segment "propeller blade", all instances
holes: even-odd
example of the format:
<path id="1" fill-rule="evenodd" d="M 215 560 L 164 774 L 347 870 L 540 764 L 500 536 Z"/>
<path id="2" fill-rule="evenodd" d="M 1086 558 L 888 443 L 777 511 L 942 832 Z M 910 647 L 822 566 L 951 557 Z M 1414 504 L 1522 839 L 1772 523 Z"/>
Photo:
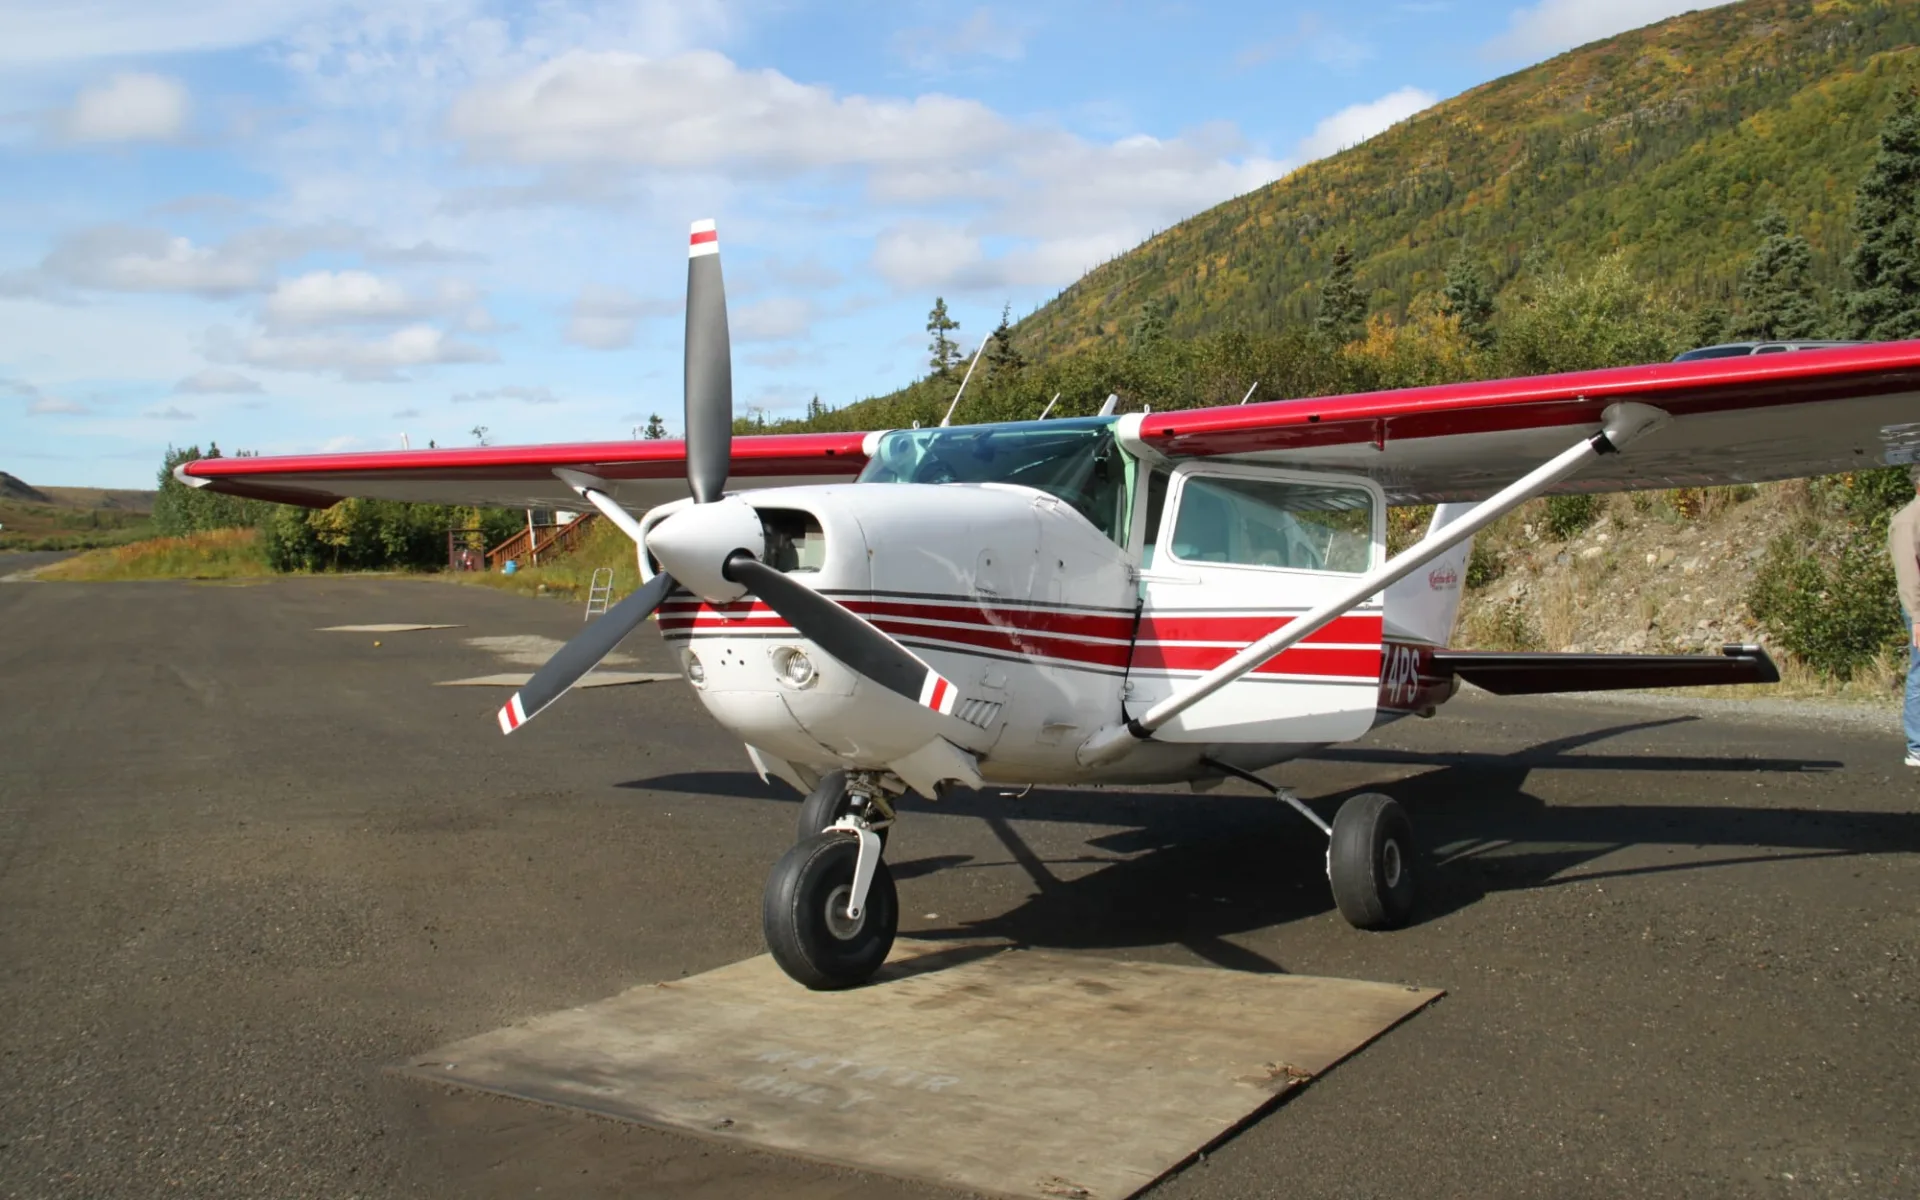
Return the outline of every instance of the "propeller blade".
<path id="1" fill-rule="evenodd" d="M 684 388 L 686 457 L 689 486 L 697 503 L 708 503 L 720 499 L 728 476 L 733 408 L 727 310 L 714 220 L 694 221 L 691 232 L 684 351 Z"/>
<path id="2" fill-rule="evenodd" d="M 728 558 L 723 574 L 758 597 L 805 637 L 851 669 L 911 701 L 944 714 L 951 714 L 958 699 L 957 689 L 930 666 L 884 632 L 835 601 L 795 581 L 742 550 Z"/>
<path id="3" fill-rule="evenodd" d="M 503 734 L 510 734 L 549 706 L 592 669 L 657 608 L 675 583 L 669 575 L 662 571 L 561 647 L 499 711 L 498 718 Z"/>

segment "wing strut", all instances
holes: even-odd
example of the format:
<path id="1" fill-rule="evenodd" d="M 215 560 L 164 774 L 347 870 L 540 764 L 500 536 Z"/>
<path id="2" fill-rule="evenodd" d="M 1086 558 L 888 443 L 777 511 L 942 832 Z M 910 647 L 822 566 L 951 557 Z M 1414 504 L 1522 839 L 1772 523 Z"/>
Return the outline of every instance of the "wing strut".
<path id="1" fill-rule="evenodd" d="M 1082 765 L 1090 767 L 1117 761 L 1175 717 L 1460 543 L 1501 516 L 1576 472 L 1593 457 L 1617 452 L 1668 418 L 1662 409 L 1625 401 L 1606 408 L 1601 431 L 1584 439 L 1451 522 L 1354 583 L 1341 594 L 1250 645 L 1185 688 L 1164 699 L 1141 716 L 1099 730 L 1080 746 L 1077 756 Z"/>

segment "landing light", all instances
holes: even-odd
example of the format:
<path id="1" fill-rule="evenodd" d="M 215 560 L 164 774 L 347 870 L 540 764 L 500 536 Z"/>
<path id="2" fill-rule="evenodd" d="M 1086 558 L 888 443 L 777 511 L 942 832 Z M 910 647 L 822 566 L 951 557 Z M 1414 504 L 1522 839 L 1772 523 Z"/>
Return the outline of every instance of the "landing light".
<path id="1" fill-rule="evenodd" d="M 696 687 L 703 686 L 705 677 L 704 666 L 693 652 L 689 651 L 685 655 L 684 661 L 687 677 Z"/>
<path id="2" fill-rule="evenodd" d="M 803 688 L 811 684 L 816 676 L 816 668 L 804 651 L 789 647 L 780 647 L 773 651 L 772 658 L 775 671 L 785 683 L 792 687 Z"/>

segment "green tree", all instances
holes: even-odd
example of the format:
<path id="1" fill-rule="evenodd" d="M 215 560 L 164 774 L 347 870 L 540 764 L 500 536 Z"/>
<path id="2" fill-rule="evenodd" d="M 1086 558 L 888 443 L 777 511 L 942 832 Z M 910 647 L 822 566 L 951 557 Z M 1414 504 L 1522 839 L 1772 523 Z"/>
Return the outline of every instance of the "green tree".
<path id="1" fill-rule="evenodd" d="M 1756 224 L 1762 240 L 1740 275 L 1739 292 L 1745 311 L 1731 329 L 1736 338 L 1759 340 L 1818 338 L 1825 322 L 1811 277 L 1812 249 L 1805 237 L 1789 234 L 1787 220 L 1777 209 L 1769 210 Z"/>
<path id="2" fill-rule="evenodd" d="M 1849 335 L 1865 340 L 1895 340 L 1920 336 L 1920 104 L 1911 88 L 1901 94 L 1881 130 L 1879 152 L 1856 193 L 1853 224 L 1858 244 L 1845 261 L 1853 287 L 1843 303 Z"/>
<path id="3" fill-rule="evenodd" d="M 808 403 L 806 421 L 810 422 L 816 422 L 827 415 L 828 409 L 816 393 Z"/>
<path id="4" fill-rule="evenodd" d="M 1458 320 L 1462 331 L 1476 347 L 1484 350 L 1494 345 L 1495 333 L 1492 325 L 1495 309 L 1493 292 L 1477 264 L 1462 251 L 1449 266 L 1442 295 L 1441 312 Z"/>
<path id="5" fill-rule="evenodd" d="M 1361 327 L 1367 315 L 1367 301 L 1355 285 L 1352 251 L 1343 243 L 1336 247 L 1327 278 L 1323 286 L 1316 326 L 1319 331 L 1341 343 L 1351 340 Z"/>
<path id="6" fill-rule="evenodd" d="M 1168 336 L 1168 324 L 1164 304 L 1156 297 L 1142 302 L 1134 320 L 1127 345 L 1128 352 L 1136 356 L 1149 356 L 1157 353 Z"/>
<path id="7" fill-rule="evenodd" d="M 1010 318 L 1010 305 L 1003 305 L 1003 312 L 999 323 L 990 335 L 990 341 L 986 356 L 990 371 L 990 378 L 999 386 L 1011 382 L 1025 366 L 1025 359 L 1013 343 L 1013 334 Z"/>
<path id="8" fill-rule="evenodd" d="M 649 415 L 643 434 L 643 440 L 664 440 L 667 436 L 667 429 L 661 414 L 654 413 Z"/>
<path id="9" fill-rule="evenodd" d="M 960 328 L 959 323 L 950 317 L 943 297 L 937 297 L 935 304 L 929 315 L 926 328 L 931 337 L 929 345 L 931 369 L 937 375 L 944 376 L 949 375 L 962 356 L 959 348 L 949 335 Z"/>
<path id="10" fill-rule="evenodd" d="M 489 427 L 477 424 L 469 432 L 477 444 L 484 447 L 488 445 Z"/>
<path id="11" fill-rule="evenodd" d="M 1494 358 L 1501 372 L 1514 375 L 1531 375 L 1665 361 L 1679 350 L 1684 320 L 1668 294 L 1652 288 L 1633 275 L 1618 252 L 1605 258 L 1591 270 L 1575 276 L 1554 265 L 1524 283 L 1522 303 L 1506 312 Z"/>
<path id="12" fill-rule="evenodd" d="M 1707 347 L 1727 341 L 1731 315 L 1724 306 L 1710 305 L 1696 311 L 1687 324 L 1686 342 L 1689 348 Z"/>
<path id="13" fill-rule="evenodd" d="M 196 446 L 182 448 L 168 447 L 159 472 L 152 519 L 156 532 L 163 536 L 182 536 L 219 528 L 248 527 L 259 524 L 268 510 L 277 506 L 211 491 L 182 483 L 174 474 L 174 469 L 184 463 L 203 458 L 221 458 L 221 452 L 217 444 L 210 444 L 205 454 Z"/>

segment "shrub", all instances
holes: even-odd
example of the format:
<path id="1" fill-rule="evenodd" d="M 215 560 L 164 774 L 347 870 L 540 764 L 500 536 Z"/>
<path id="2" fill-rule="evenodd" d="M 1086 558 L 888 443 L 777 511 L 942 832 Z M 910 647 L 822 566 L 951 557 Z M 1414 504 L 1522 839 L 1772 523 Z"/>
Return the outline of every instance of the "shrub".
<path id="1" fill-rule="evenodd" d="M 1482 588 L 1497 580 L 1504 571 L 1505 563 L 1501 556 L 1481 538 L 1476 538 L 1472 546 L 1467 565 L 1465 585 L 1469 590 Z"/>
<path id="2" fill-rule="evenodd" d="M 1843 681 L 1887 650 L 1905 642 L 1903 624 L 1895 592 L 1892 568 L 1881 538 L 1868 529 L 1845 524 L 1834 530 L 1810 521 L 1776 540 L 1770 547 L 1747 598 L 1748 607 L 1783 646 L 1823 674 Z"/>
<path id="3" fill-rule="evenodd" d="M 1603 498 L 1593 494 L 1551 495 L 1545 501 L 1545 527 L 1555 540 L 1570 539 L 1589 527 L 1599 516 L 1604 506 Z"/>

